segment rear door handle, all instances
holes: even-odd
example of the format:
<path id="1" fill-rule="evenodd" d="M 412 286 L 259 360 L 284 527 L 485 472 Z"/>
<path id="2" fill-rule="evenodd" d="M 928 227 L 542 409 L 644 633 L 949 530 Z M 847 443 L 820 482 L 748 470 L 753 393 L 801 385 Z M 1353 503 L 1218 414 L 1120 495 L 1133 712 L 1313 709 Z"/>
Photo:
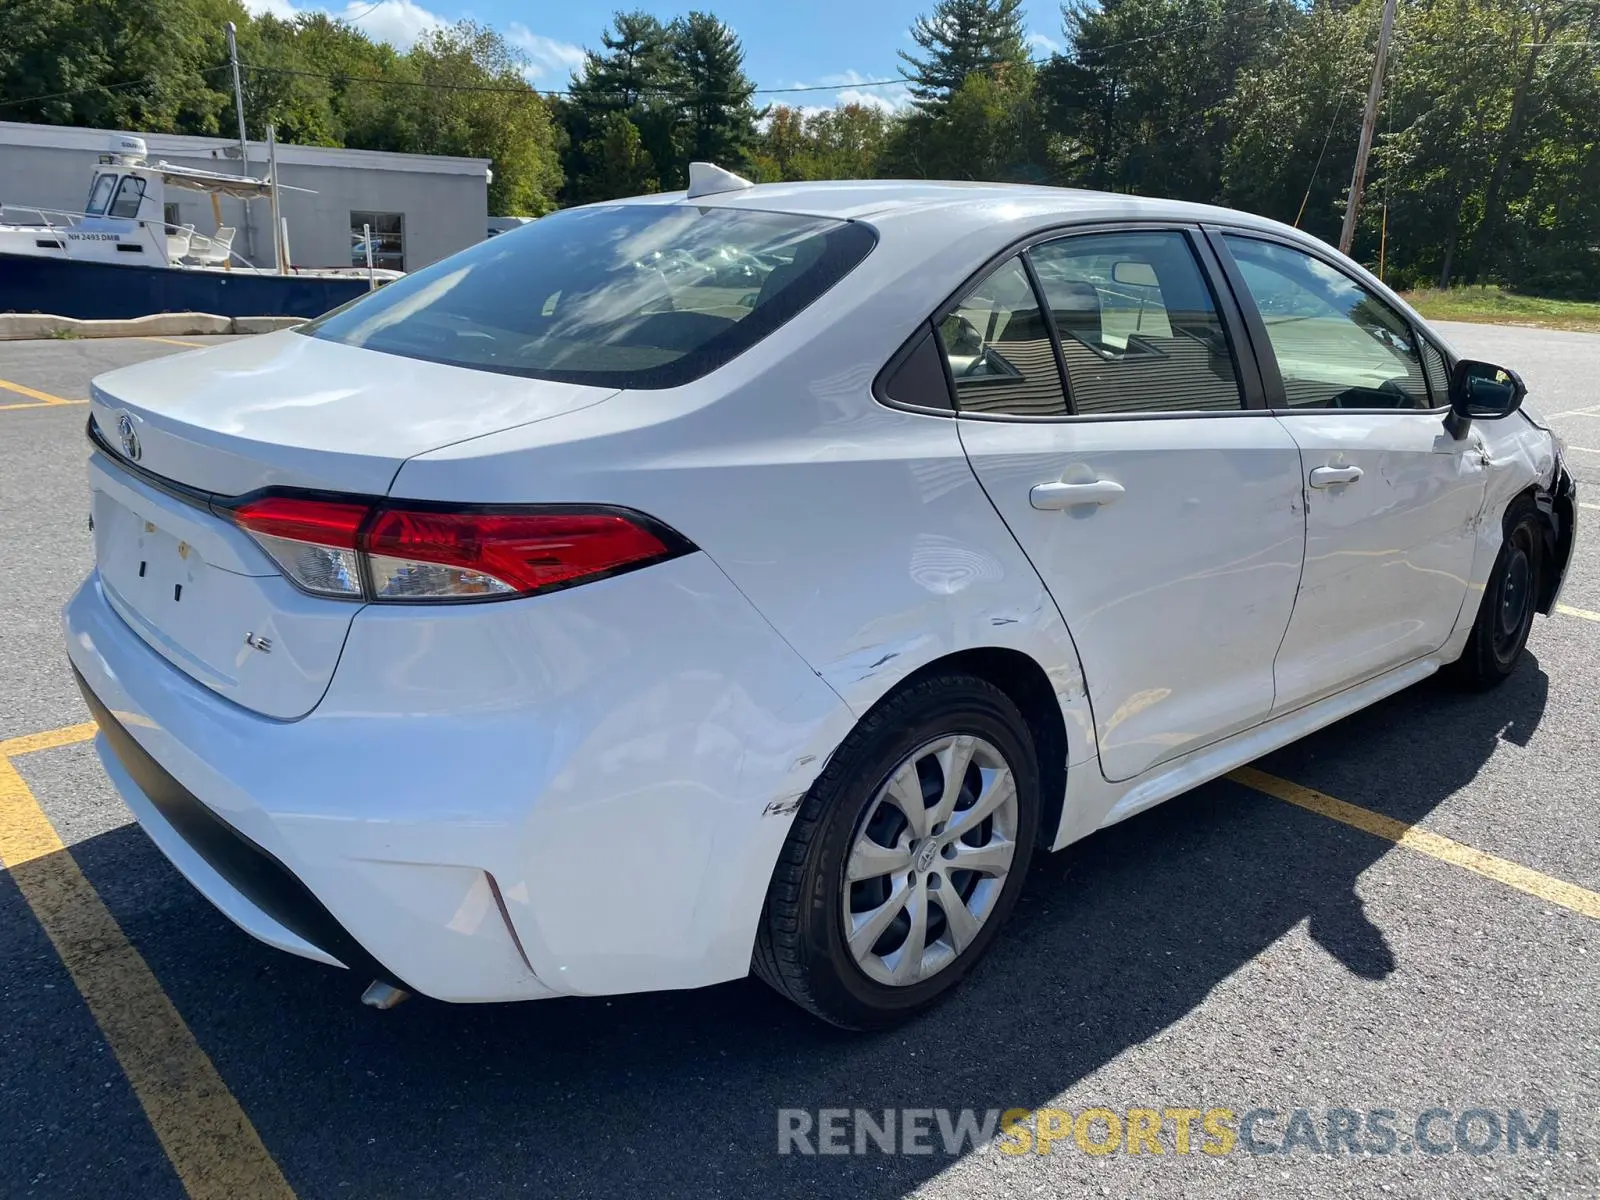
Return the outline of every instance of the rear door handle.
<path id="1" fill-rule="evenodd" d="M 1030 490 L 1030 502 L 1034 508 L 1041 510 L 1057 510 L 1086 505 L 1101 506 L 1112 502 L 1124 495 L 1125 489 L 1122 485 L 1112 480 L 1096 480 L 1082 483 L 1050 482 L 1037 485 Z"/>
<path id="2" fill-rule="evenodd" d="M 1321 466 L 1310 471 L 1309 480 L 1310 486 L 1314 488 L 1325 488 L 1352 483 L 1360 480 L 1364 472 L 1357 466 Z"/>

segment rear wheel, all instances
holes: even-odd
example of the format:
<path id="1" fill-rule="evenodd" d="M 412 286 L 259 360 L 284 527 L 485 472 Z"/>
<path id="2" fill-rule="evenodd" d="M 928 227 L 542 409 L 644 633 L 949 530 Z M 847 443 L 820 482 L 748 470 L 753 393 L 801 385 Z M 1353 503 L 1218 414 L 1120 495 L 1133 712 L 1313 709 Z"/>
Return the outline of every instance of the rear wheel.
<path id="1" fill-rule="evenodd" d="M 952 675 L 923 680 L 881 704 L 846 740 L 807 795 L 796 818 L 770 887 L 754 959 L 755 972 L 774 988 L 825 1020 L 850 1029 L 879 1028 L 899 1022 L 926 1008 L 956 985 L 982 956 L 1014 904 L 1030 860 L 1040 812 L 1038 770 L 1032 738 L 1020 713 L 1005 693 L 975 676 Z"/>
<path id="2" fill-rule="evenodd" d="M 1489 577 L 1471 635 L 1460 659 L 1448 668 L 1452 677 L 1463 686 L 1482 689 L 1498 685 L 1514 671 L 1524 651 L 1534 616 L 1542 566 L 1543 527 L 1541 514 L 1532 498 L 1524 496 L 1513 501 L 1503 518 L 1504 542 Z"/>

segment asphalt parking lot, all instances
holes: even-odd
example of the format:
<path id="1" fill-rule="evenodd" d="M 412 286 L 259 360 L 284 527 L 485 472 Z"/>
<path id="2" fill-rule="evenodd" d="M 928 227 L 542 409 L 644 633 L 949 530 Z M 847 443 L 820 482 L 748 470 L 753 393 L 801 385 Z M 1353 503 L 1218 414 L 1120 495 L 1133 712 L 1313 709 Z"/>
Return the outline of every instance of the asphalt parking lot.
<path id="1" fill-rule="evenodd" d="M 1213 783 L 1041 861 L 991 959 L 951 1001 L 907 1029 L 868 1038 L 826 1030 L 752 980 L 695 992 L 458 1008 L 418 998 L 385 1013 L 358 1004 L 365 981 L 258 946 L 195 894 L 140 832 L 99 767 L 60 643 L 57 610 L 91 565 L 83 428 L 88 379 L 109 368 L 223 339 L 0 342 L 0 859 L 0 1197 L 842 1196 L 1569 1196 L 1600 1192 L 1600 537 L 1600 335 L 1445 325 L 1458 349 L 1523 370 L 1535 405 L 1569 442 L 1588 521 L 1558 614 L 1535 623 L 1529 660 L 1501 690 L 1468 697 L 1431 680 L 1254 764 L 1257 773 Z M 929 1153 L 780 1153 L 780 1110 L 803 1110 L 816 1147 L 827 1110 L 929 1109 Z M 947 1154 L 939 1124 L 963 1109 L 1032 1111 L 1023 1128 L 1062 1131 L 1047 1154 L 1014 1138 Z M 1132 1124 L 1130 1109 L 1197 1110 L 1187 1154 L 1166 1129 L 1159 1153 L 1131 1139 L 1105 1154 L 1112 1122 Z M 1557 1125 L 1511 1153 L 1512 1110 Z M 1372 1150 L 1373 1113 L 1385 1109 L 1399 1134 L 1387 1154 Z M 1217 1108 L 1227 1135 L 1201 1139 L 1201 1114 Z M 1358 1143 L 1338 1137 L 1344 1109 L 1364 1124 Z"/>

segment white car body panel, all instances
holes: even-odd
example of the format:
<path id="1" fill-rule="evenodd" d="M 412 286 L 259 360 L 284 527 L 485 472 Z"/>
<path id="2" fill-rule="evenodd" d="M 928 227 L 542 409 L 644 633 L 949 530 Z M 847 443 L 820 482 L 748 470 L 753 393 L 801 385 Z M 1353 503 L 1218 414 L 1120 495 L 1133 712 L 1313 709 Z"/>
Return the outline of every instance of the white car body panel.
<path id="1" fill-rule="evenodd" d="M 270 486 L 310 488 L 374 495 L 386 493 L 399 465 L 410 456 L 444 444 L 570 412 L 604 400 L 616 390 L 474 372 L 419 360 L 376 361 L 373 353 L 284 330 L 186 354 L 124 367 L 94 380 L 90 413 L 114 443 L 120 414 L 128 414 L 140 441 L 140 467 L 206 492 L 235 496 Z"/>
<path id="2" fill-rule="evenodd" d="M 1482 434 L 1475 430 L 1459 441 L 1444 431 L 1440 414 L 1427 411 L 1385 413 L 1323 411 L 1279 414 L 1279 420 L 1300 447 L 1307 479 L 1305 563 L 1292 618 L 1277 657 L 1275 712 L 1297 708 L 1340 688 L 1436 651 L 1453 631 L 1469 586 L 1475 536 L 1486 490 Z M 1354 482 L 1317 488 L 1310 475 L 1323 467 L 1353 467 L 1362 473 Z"/>
<path id="3" fill-rule="evenodd" d="M 1075 638 L 1090 685 L 1102 769 L 1109 780 L 1128 780 L 1163 762 L 1259 722 L 1274 700 L 1274 660 L 1294 606 L 1304 542 L 1300 451 L 1281 423 L 1264 413 L 1152 420 L 1085 420 L 1027 423 L 962 418 L 957 422 L 976 475 L 1045 580 Z M 1116 482 L 1125 490 L 1111 503 L 1041 511 L 1029 501 L 1032 487 L 1055 480 Z"/>
<path id="4" fill-rule="evenodd" d="M 449 607 L 430 615 L 420 636 L 407 609 L 368 606 L 356 617 L 335 683 L 311 717 L 285 724 L 246 713 L 169 666 L 123 627 L 92 575 L 66 609 L 70 657 L 90 688 L 161 765 L 238 831 L 293 870 L 373 955 L 415 990 L 446 1000 L 497 1000 L 687 987 L 743 976 L 770 873 L 795 805 L 853 722 L 852 714 L 752 609 L 704 554 L 697 554 L 584 587 L 516 603 Z M 517 935 L 515 941 L 484 890 L 485 875 L 495 879 Z M 149 809 L 124 771 L 112 774 L 137 814 Z M 230 902 L 219 905 L 253 934 L 262 926 Z"/>
<path id="5" fill-rule="evenodd" d="M 286 332 L 121 371 L 96 380 L 92 412 L 115 453 L 117 417 L 130 416 L 149 472 L 222 497 L 281 486 L 464 504 L 603 504 L 635 508 L 685 535 L 697 551 L 583 586 L 504 602 L 432 607 L 351 603 L 297 593 L 250 538 L 221 517 L 94 457 L 99 565 L 63 614 L 72 664 L 137 745 L 201 804 L 291 870 L 378 962 L 416 990 L 445 1000 L 481 1001 L 699 986 L 745 975 L 767 888 L 799 803 L 858 720 L 912 674 L 957 654 L 1004 651 L 1042 671 L 1065 729 L 1065 795 L 1041 842 L 1061 847 L 1416 682 L 1461 653 L 1501 542 L 1500 519 L 1514 496 L 1557 480 L 1554 438 L 1521 415 L 1475 423 L 1469 442 L 1445 446 L 1440 413 L 1303 413 L 1011 422 L 905 410 L 875 400 L 872 383 L 898 347 L 969 277 L 1009 247 L 1049 229 L 1147 219 L 1263 230 L 1310 246 L 1307 235 L 1225 209 L 1049 189 L 868 182 L 765 186 L 697 198 L 695 205 L 805 213 L 871 222 L 880 242 L 853 272 L 757 345 L 690 385 L 644 392 L 546 382 L 400 357 Z M 185 841 L 101 735 L 100 756 L 139 820 L 189 880 L 254 937 L 323 962 L 339 960 L 254 905 Z M 1077 470 L 1124 484 L 1117 502 L 1091 512 L 1033 510 L 1028 489 Z M 1307 472 L 1342 455 L 1364 475 L 1335 494 L 1307 488 Z M 178 582 L 213 600 L 186 610 L 156 603 Z M 143 536 L 168 559 L 140 576 Z M 1416 319 L 1392 292 L 1352 265 L 1361 282 Z M 273 653 L 250 651 L 243 634 L 266 632 Z M 627 203 L 681 205 L 682 194 Z"/>

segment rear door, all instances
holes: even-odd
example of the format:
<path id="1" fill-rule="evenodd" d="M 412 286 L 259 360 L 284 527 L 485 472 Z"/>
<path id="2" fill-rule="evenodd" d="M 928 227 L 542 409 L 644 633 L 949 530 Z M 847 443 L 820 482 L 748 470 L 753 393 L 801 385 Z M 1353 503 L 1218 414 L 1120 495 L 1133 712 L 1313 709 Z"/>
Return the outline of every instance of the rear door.
<path id="1" fill-rule="evenodd" d="M 1119 781 L 1265 719 L 1273 705 L 1273 657 L 1290 619 L 1303 551 L 1299 452 L 1283 426 L 1245 399 L 1259 393 L 1252 362 L 1242 362 L 1202 265 L 1209 254 L 1198 234 L 1182 228 L 1084 233 L 1046 241 L 999 265 L 943 318 L 939 330 L 953 378 L 963 445 L 984 488 L 1050 589 L 1074 638 L 1086 673 L 1104 775 Z"/>
<path id="2" fill-rule="evenodd" d="M 1275 667 L 1277 711 L 1295 708 L 1435 651 L 1446 641 L 1465 600 L 1487 477 L 1482 439 L 1475 431 L 1459 441 L 1444 431 L 1443 360 L 1399 312 L 1328 257 L 1286 242 L 1238 233 L 1221 233 L 1214 238 L 1263 352 L 1268 399 L 1301 450 L 1306 501 L 1307 551 L 1299 597 Z"/>

